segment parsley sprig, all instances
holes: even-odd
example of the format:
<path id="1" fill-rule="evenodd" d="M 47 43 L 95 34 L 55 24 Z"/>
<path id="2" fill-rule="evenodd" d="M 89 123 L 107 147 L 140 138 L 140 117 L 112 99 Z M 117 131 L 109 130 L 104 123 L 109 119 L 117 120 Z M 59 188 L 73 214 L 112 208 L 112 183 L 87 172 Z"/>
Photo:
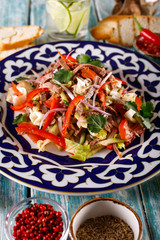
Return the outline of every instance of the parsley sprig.
<path id="1" fill-rule="evenodd" d="M 84 64 L 88 63 L 102 68 L 103 66 L 104 68 L 104 64 L 98 59 L 91 59 L 91 57 L 87 54 L 81 54 L 79 55 L 78 55 L 76 59 L 78 63 L 83 64 Z"/>
<path id="2" fill-rule="evenodd" d="M 27 122 L 28 120 L 28 115 L 26 112 L 25 114 L 21 114 L 17 115 L 15 119 L 14 119 L 12 124 L 15 125 L 22 122 Z"/>
<path id="3" fill-rule="evenodd" d="M 58 70 L 58 71 L 54 73 L 54 79 L 63 84 L 64 83 L 68 83 L 71 79 L 73 75 L 73 72 L 71 71 L 66 70 L 68 69 L 62 69 Z"/>
<path id="4" fill-rule="evenodd" d="M 142 122 L 145 128 L 149 129 L 151 128 L 151 124 L 149 120 L 149 118 L 153 116 L 154 107 L 152 103 L 153 102 L 149 102 L 143 103 L 141 105 L 141 111 L 138 111 L 137 106 L 135 102 L 127 101 L 126 100 L 124 108 L 131 109 L 135 111 L 135 116 L 136 116 L 141 119 Z"/>
<path id="5" fill-rule="evenodd" d="M 88 125 L 88 129 L 92 132 L 95 133 L 99 133 L 101 129 L 103 129 L 105 127 L 106 123 L 106 118 L 103 114 L 99 114 L 97 115 L 93 114 L 93 115 L 88 116 L 87 121 Z"/>

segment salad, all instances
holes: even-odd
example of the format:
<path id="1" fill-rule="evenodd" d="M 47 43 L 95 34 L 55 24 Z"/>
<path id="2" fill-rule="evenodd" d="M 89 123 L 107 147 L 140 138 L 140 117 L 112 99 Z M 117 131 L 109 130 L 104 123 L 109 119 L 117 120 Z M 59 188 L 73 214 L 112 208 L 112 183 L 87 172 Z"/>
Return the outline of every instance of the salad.
<path id="1" fill-rule="evenodd" d="M 71 56 L 71 53 L 64 55 L 58 52 L 60 56 L 55 62 L 51 64 L 46 72 L 40 76 L 34 71 L 32 76 L 21 77 L 12 82 L 12 86 L 8 89 L 7 96 L 7 101 L 11 103 L 10 108 L 16 112 L 13 123 L 18 134 L 27 134 L 37 145 L 40 151 L 44 151 L 48 143 L 54 143 L 59 151 L 65 150 L 70 157 L 83 161 L 95 154 L 103 149 L 114 150 L 121 159 L 123 150 L 137 137 L 144 133 L 145 129 L 151 129 L 151 124 L 149 120 L 153 115 L 154 105 L 150 102 L 143 102 L 142 97 L 136 94 L 136 89 L 130 89 L 127 82 L 117 78 L 112 73 L 105 69 L 104 65 L 99 59 L 92 59 L 88 54 L 79 54 L 76 59 Z"/>

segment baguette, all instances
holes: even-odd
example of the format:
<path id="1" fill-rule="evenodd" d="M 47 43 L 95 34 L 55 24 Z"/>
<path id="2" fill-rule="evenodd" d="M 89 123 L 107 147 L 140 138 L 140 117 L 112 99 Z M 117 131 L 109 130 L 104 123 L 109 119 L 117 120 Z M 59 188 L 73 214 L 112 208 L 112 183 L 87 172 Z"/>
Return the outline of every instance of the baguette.
<path id="1" fill-rule="evenodd" d="M 22 47 L 29 44 L 37 38 L 42 35 L 44 31 L 45 30 L 40 27 L 35 25 L 23 25 L 25 26 L 11 27 L 4 27 L 0 28 L 0 51 L 13 49 Z"/>
<path id="2" fill-rule="evenodd" d="M 132 46 L 134 41 L 135 37 L 140 34 L 139 30 L 131 15 L 119 15 L 115 16 L 109 16 L 98 23 L 100 24 L 94 27 L 90 30 L 91 35 L 97 40 L 106 40 L 109 42 L 119 44 L 126 46 Z M 136 16 L 137 20 L 139 21 L 143 28 L 147 28 L 156 33 L 160 33 L 160 19 L 159 17 L 151 16 Z"/>
<path id="3" fill-rule="evenodd" d="M 26 45 L 22 47 L 13 49 L 0 51 L 0 60 L 1 60 L 15 53 L 24 49 L 26 49 L 30 47 L 34 46 L 34 44 L 29 44 L 27 45 Z"/>

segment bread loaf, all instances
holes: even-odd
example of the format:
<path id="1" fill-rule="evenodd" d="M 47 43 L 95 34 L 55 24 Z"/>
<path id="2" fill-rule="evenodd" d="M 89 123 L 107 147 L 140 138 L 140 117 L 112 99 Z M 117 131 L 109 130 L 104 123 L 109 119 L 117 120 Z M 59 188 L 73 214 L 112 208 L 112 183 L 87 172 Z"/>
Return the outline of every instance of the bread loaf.
<path id="1" fill-rule="evenodd" d="M 98 23 L 100 24 L 94 27 L 90 30 L 91 35 L 97 40 L 106 40 L 112 43 L 121 44 L 125 46 L 132 46 L 134 41 L 135 37 L 140 34 L 139 30 L 131 15 L 120 15 L 116 16 L 109 16 Z M 136 16 L 137 20 L 139 21 L 143 28 L 147 28 L 156 33 L 160 33 L 160 19 L 159 17 L 151 16 Z"/>
<path id="2" fill-rule="evenodd" d="M 25 46 L 26 45 L 27 45 L 43 34 L 44 30 L 40 27 L 35 25 L 24 25 L 26 26 L 10 27 L 4 27 L 0 28 L 0 50 L 8 50 Z"/>
<path id="3" fill-rule="evenodd" d="M 29 44 L 27 45 L 26 45 L 22 47 L 13 49 L 0 51 L 0 60 L 1 60 L 15 53 L 24 49 L 26 49 L 30 47 L 34 46 L 34 44 Z"/>

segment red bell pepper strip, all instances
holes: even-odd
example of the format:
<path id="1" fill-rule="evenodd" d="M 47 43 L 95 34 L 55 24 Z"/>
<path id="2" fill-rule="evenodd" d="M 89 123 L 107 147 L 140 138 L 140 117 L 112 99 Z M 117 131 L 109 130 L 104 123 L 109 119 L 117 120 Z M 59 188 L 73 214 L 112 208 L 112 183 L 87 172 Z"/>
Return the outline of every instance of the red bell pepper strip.
<path id="1" fill-rule="evenodd" d="M 78 61 L 76 59 L 68 55 L 62 55 L 64 56 L 66 60 L 70 60 L 72 62 L 76 63 Z"/>
<path id="2" fill-rule="evenodd" d="M 62 137 L 65 137 L 68 126 L 70 121 L 71 115 L 74 109 L 74 108 L 78 102 L 84 98 L 84 96 L 80 95 L 79 95 L 73 99 L 70 103 L 67 110 L 63 124 L 61 134 Z"/>
<path id="3" fill-rule="evenodd" d="M 57 49 L 57 51 L 63 60 L 70 65 L 73 66 L 73 62 L 74 63 L 78 61 L 72 57 L 68 55 L 62 55 Z"/>
<path id="4" fill-rule="evenodd" d="M 51 98 L 46 101 L 45 102 L 44 104 L 51 109 L 53 109 L 59 107 L 60 103 L 59 105 L 58 99 L 54 96 L 52 94 Z M 50 112 L 45 121 L 42 129 L 45 130 L 49 125 L 50 124 L 55 113 L 56 112 Z"/>
<path id="5" fill-rule="evenodd" d="M 106 104 L 106 93 L 102 90 L 99 94 L 98 92 L 98 96 L 101 102 L 102 102 L 102 104 L 103 108 Z"/>
<path id="6" fill-rule="evenodd" d="M 110 150 L 113 150 L 113 148 L 112 144 L 108 145 L 105 147 Z"/>
<path id="7" fill-rule="evenodd" d="M 15 111 L 17 111 L 21 110 L 27 106 L 33 106 L 33 103 L 31 102 L 26 103 L 28 102 L 26 102 L 18 106 L 15 106 L 11 105 L 10 108 Z"/>
<path id="8" fill-rule="evenodd" d="M 53 94 L 49 99 L 44 102 L 44 103 L 47 107 L 47 108 L 51 109 L 59 107 L 60 105 L 57 97 Z"/>
<path id="9" fill-rule="evenodd" d="M 102 102 L 102 106 L 105 106 L 106 102 L 106 95 L 104 91 L 103 90 L 104 86 L 110 83 L 115 83 L 115 81 L 109 81 L 104 83 L 103 83 L 101 87 L 100 85 L 100 88 L 98 90 L 98 96 L 101 102 Z"/>
<path id="10" fill-rule="evenodd" d="M 122 117 L 123 117 L 126 111 L 127 110 L 123 109 L 123 107 L 124 105 L 117 103 L 115 103 L 116 110 L 120 113 Z"/>
<path id="11" fill-rule="evenodd" d="M 11 106 L 11 109 L 17 111 L 22 109 L 26 107 L 27 106 L 32 106 L 32 101 L 33 97 L 37 95 L 39 93 L 46 91 L 51 91 L 47 88 L 39 88 L 37 89 L 36 89 L 28 93 L 27 97 L 26 102 L 21 105 L 17 106 Z"/>
<path id="12" fill-rule="evenodd" d="M 117 81 L 109 81 L 104 83 L 103 83 L 98 90 L 98 95 L 99 97 L 100 93 L 104 87 L 106 85 L 110 83 L 115 83 Z"/>
<path id="13" fill-rule="evenodd" d="M 137 96 L 136 95 L 135 102 L 137 106 L 138 111 L 140 111 L 141 110 L 141 106 L 142 102 L 140 98 Z"/>
<path id="14" fill-rule="evenodd" d="M 33 142 L 37 143 L 37 141 L 41 140 L 45 140 L 45 138 L 35 134 L 27 134 L 27 135 Z"/>
<path id="15" fill-rule="evenodd" d="M 18 134 L 24 134 L 22 133 L 30 134 L 34 134 L 44 138 L 45 139 L 50 139 L 48 140 L 52 141 L 63 149 L 65 149 L 65 139 L 61 137 L 55 135 L 44 130 L 40 129 L 36 126 L 30 123 L 24 122 L 18 124 L 18 127 L 16 127 L 16 130 Z"/>
<path id="16" fill-rule="evenodd" d="M 119 132 L 121 139 L 126 140 L 127 140 L 126 130 L 128 127 L 128 123 L 127 119 L 123 119 L 120 123 L 119 126 Z"/>
<path id="17" fill-rule="evenodd" d="M 132 15 L 134 20 L 136 23 L 140 31 L 140 35 L 144 37 L 146 39 L 158 46 L 160 47 L 160 38 L 159 36 L 148 29 L 142 28 L 142 27 L 141 25 L 135 17 L 136 16 Z"/>
<path id="18" fill-rule="evenodd" d="M 42 92 L 47 92 L 51 91 L 47 88 L 40 88 L 36 89 L 28 93 L 27 98 L 27 102 L 28 102 L 32 101 L 33 97 Z"/>
<path id="19" fill-rule="evenodd" d="M 47 117 L 45 121 L 42 129 L 44 130 L 48 127 L 52 120 L 55 113 L 56 112 L 53 112 L 49 113 L 49 115 Z"/>
<path id="20" fill-rule="evenodd" d="M 135 135 L 131 128 L 130 128 L 128 124 L 128 120 L 126 119 L 124 119 L 120 122 L 119 127 L 119 134 L 121 138 L 122 139 L 126 141 L 127 142 L 132 142 L 133 138 L 134 140 Z"/>
<path id="21" fill-rule="evenodd" d="M 115 78 L 115 79 L 122 82 L 122 84 L 127 85 L 129 84 L 127 82 L 116 77 Z"/>
<path id="22" fill-rule="evenodd" d="M 22 96 L 23 94 L 17 89 L 17 85 L 13 82 L 12 81 L 12 86 L 14 93 L 18 96 Z"/>
<path id="23" fill-rule="evenodd" d="M 96 75 L 97 77 L 97 75 L 93 70 L 89 69 L 82 69 L 81 72 L 81 76 L 85 78 L 90 78 L 92 81 Z"/>

